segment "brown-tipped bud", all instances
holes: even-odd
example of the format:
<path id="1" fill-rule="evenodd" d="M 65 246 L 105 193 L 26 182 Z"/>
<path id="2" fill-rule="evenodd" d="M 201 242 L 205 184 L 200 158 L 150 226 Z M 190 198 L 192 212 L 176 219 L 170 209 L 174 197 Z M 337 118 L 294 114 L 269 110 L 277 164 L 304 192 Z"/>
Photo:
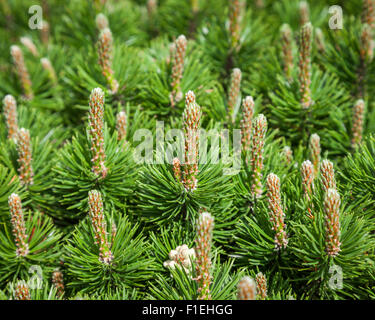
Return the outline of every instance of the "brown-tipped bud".
<path id="1" fill-rule="evenodd" d="M 6 95 L 3 100 L 3 110 L 5 118 L 8 131 L 8 139 L 11 139 L 16 140 L 17 138 L 18 127 L 17 112 L 17 104 L 15 98 L 11 95 Z"/>
<path id="2" fill-rule="evenodd" d="M 31 300 L 31 298 L 28 285 L 27 284 L 24 280 L 20 280 L 22 281 L 18 281 L 15 287 L 14 294 L 14 299 L 17 300 Z"/>
<path id="3" fill-rule="evenodd" d="M 55 84 L 56 84 L 57 80 L 56 74 L 54 69 L 49 59 L 45 57 L 40 59 L 43 69 L 46 70 L 51 81 Z"/>
<path id="4" fill-rule="evenodd" d="M 34 174 L 32 166 L 32 149 L 30 139 L 30 135 L 29 130 L 22 128 L 18 130 L 17 139 L 18 160 L 19 166 L 19 176 L 21 184 L 26 185 L 33 185 L 33 178 Z"/>
<path id="5" fill-rule="evenodd" d="M 285 76 L 289 82 L 292 80 L 293 62 L 293 38 L 292 31 L 289 25 L 287 24 L 283 24 L 280 29 L 281 35 L 282 46 L 282 50 L 283 68 Z"/>
<path id="6" fill-rule="evenodd" d="M 326 248 L 328 255 L 333 257 L 337 255 L 340 251 L 341 244 L 339 240 L 340 236 L 340 224 L 339 220 L 340 208 L 340 202 L 341 204 L 340 196 L 336 190 L 329 188 L 325 196 L 324 205 L 326 216 L 325 215 L 326 235 Z"/>
<path id="7" fill-rule="evenodd" d="M 198 286 L 198 300 L 211 300 L 210 288 L 211 282 L 211 254 L 212 240 L 214 224 L 214 219 L 209 212 L 200 212 L 197 225 L 197 234 L 195 251 L 196 253 L 196 267 Z"/>
<path id="8" fill-rule="evenodd" d="M 147 3 L 147 7 L 148 17 L 151 18 L 153 17 L 156 12 L 158 4 L 158 1 L 156 0 L 148 0 Z"/>
<path id="9" fill-rule="evenodd" d="M 181 164 L 179 159 L 178 158 L 174 158 L 173 161 L 173 171 L 175 179 L 179 182 L 183 181 L 182 180 L 181 175 Z"/>
<path id="10" fill-rule="evenodd" d="M 302 181 L 302 186 L 304 191 L 304 195 L 307 202 L 310 203 L 312 197 L 314 185 L 313 183 L 314 179 L 314 168 L 312 164 L 309 160 L 307 160 L 302 163 L 301 169 Z M 308 217 L 313 218 L 311 211 L 310 204 L 308 208 Z"/>
<path id="11" fill-rule="evenodd" d="M 244 100 L 243 98 L 242 106 L 243 110 L 242 111 L 241 128 L 242 146 L 243 149 L 246 153 L 250 151 L 251 142 L 252 126 L 253 117 L 254 111 L 254 102 L 252 97 L 251 96 L 247 96 Z"/>
<path id="12" fill-rule="evenodd" d="M 115 239 L 117 232 L 117 227 L 115 222 L 114 221 L 112 222 L 111 235 L 112 239 Z"/>
<path id="13" fill-rule="evenodd" d="M 42 27 L 40 31 L 41 33 L 41 39 L 44 45 L 48 45 L 49 41 L 49 34 L 50 30 L 49 23 L 47 21 L 43 20 L 42 23 Z"/>
<path id="14" fill-rule="evenodd" d="M 234 110 L 239 98 L 240 98 L 240 89 L 242 74 L 241 70 L 238 68 L 234 68 L 232 72 L 230 86 L 229 85 L 228 96 L 228 117 L 233 123 L 234 121 Z"/>
<path id="15" fill-rule="evenodd" d="M 257 198 L 261 197 L 262 193 L 262 180 L 263 158 L 264 146 L 267 129 L 267 119 L 263 114 L 259 114 L 254 120 L 252 131 L 252 142 L 250 163 L 252 171 L 252 176 L 253 180 L 252 183 L 252 188 L 251 192 L 253 196 Z"/>
<path id="16" fill-rule="evenodd" d="M 320 138 L 318 134 L 312 134 L 310 138 L 309 145 L 310 152 L 311 158 L 314 168 L 314 176 L 316 177 L 319 171 L 319 167 L 320 163 L 321 155 Z"/>
<path id="17" fill-rule="evenodd" d="M 122 140 L 122 139 L 126 140 L 127 132 L 127 116 L 125 112 L 126 111 L 122 111 L 118 113 L 116 117 L 116 127 L 118 134 L 118 140 Z"/>
<path id="18" fill-rule="evenodd" d="M 306 1 L 302 1 L 299 3 L 300 21 L 300 25 L 302 26 L 309 22 L 310 20 L 310 14 L 309 5 Z"/>
<path id="19" fill-rule="evenodd" d="M 12 44 L 11 49 L 11 54 L 15 67 L 16 71 L 26 99 L 30 99 L 29 100 L 33 98 L 32 86 L 28 70 L 27 69 L 22 51 L 18 46 Z"/>
<path id="20" fill-rule="evenodd" d="M 52 273 L 52 282 L 57 291 L 57 296 L 62 297 L 64 294 L 65 290 L 63 278 L 63 273 L 60 271 L 57 270 Z"/>
<path id="21" fill-rule="evenodd" d="M 247 276 L 245 276 L 239 281 L 237 290 L 237 294 L 238 300 L 255 300 L 257 292 L 256 291 L 256 285 L 255 281 L 251 278 Z"/>
<path id="22" fill-rule="evenodd" d="M 184 67 L 184 63 L 187 45 L 187 40 L 184 35 L 180 35 L 175 42 L 175 51 L 173 56 L 172 75 L 172 79 L 171 83 L 172 91 L 171 95 L 172 105 L 177 102 L 181 100 L 183 96 L 181 90 L 180 83 L 182 78 Z"/>
<path id="23" fill-rule="evenodd" d="M 95 241 L 99 248 L 99 260 L 106 264 L 110 264 L 113 259 L 113 256 L 110 249 L 110 245 L 107 236 L 107 226 L 105 220 L 103 205 L 102 197 L 100 192 L 96 190 L 93 190 L 89 192 L 88 204 L 89 202 L 89 213 L 91 220 L 95 236 Z"/>
<path id="24" fill-rule="evenodd" d="M 360 98 L 355 104 L 353 108 L 352 132 L 352 147 L 354 148 L 358 146 L 361 143 L 362 139 L 363 127 L 364 119 L 365 105 L 364 101 Z"/>
<path id="25" fill-rule="evenodd" d="M 91 151 L 93 156 L 92 160 L 93 166 L 92 171 L 99 177 L 105 178 L 107 174 L 107 169 L 105 165 L 105 160 L 106 158 L 104 144 L 104 92 L 100 88 L 96 88 L 91 91 L 89 106 L 90 104 L 89 117 L 89 126 L 91 142 Z"/>
<path id="26" fill-rule="evenodd" d="M 230 0 L 229 3 L 229 27 L 231 42 L 231 48 L 236 48 L 240 39 L 240 24 L 241 16 L 240 18 L 241 10 L 241 4 L 239 0 Z"/>
<path id="27" fill-rule="evenodd" d="M 259 272 L 256 276 L 256 280 L 257 290 L 256 289 L 257 294 L 257 298 L 260 300 L 265 300 L 267 297 L 267 282 L 266 277 L 262 274 L 264 273 Z"/>
<path id="28" fill-rule="evenodd" d="M 18 258 L 20 256 L 25 257 L 29 252 L 29 246 L 27 241 L 28 237 L 26 233 L 26 229 L 22 207 L 21 200 L 17 194 L 14 193 L 9 196 L 8 203 L 10 211 L 11 218 L 12 230 L 14 236 L 16 247 L 16 254 Z"/>
<path id="29" fill-rule="evenodd" d="M 27 37 L 22 37 L 21 36 L 20 41 L 35 57 L 38 57 L 39 55 L 39 53 L 35 45 L 31 39 Z"/>
<path id="30" fill-rule="evenodd" d="M 283 159 L 284 157 L 285 161 L 288 165 L 292 163 L 293 159 L 293 154 L 292 150 L 289 146 L 285 146 L 282 151 Z"/>
<path id="31" fill-rule="evenodd" d="M 310 84 L 311 86 L 311 48 L 313 28 L 311 23 L 306 23 L 301 29 L 299 43 L 299 79 L 301 99 L 302 108 L 307 109 L 311 106 L 312 102 Z"/>
<path id="32" fill-rule="evenodd" d="M 363 0 L 363 5 L 362 14 L 361 18 L 362 24 L 368 24 L 373 31 L 375 27 L 375 1 L 373 0 Z"/>
<path id="33" fill-rule="evenodd" d="M 267 176 L 267 196 L 269 205 L 270 213 L 270 220 L 272 224 L 272 228 L 275 232 L 275 236 L 274 240 L 275 244 L 275 250 L 286 249 L 288 242 L 286 231 L 286 226 L 284 222 L 284 214 L 281 203 L 280 180 L 278 176 L 272 173 Z"/>
<path id="34" fill-rule="evenodd" d="M 199 136 L 201 113 L 201 109 L 199 105 L 195 102 L 195 96 L 193 92 L 189 91 L 186 95 L 186 102 L 185 109 L 183 115 L 183 123 L 185 143 L 185 157 L 184 172 L 183 185 L 187 191 L 194 191 L 197 187 L 197 183 L 199 150 Z"/>
<path id="35" fill-rule="evenodd" d="M 96 25 L 99 31 L 101 31 L 107 28 L 109 28 L 109 23 L 107 18 L 103 13 L 98 13 L 95 20 L 96 24 Z"/>
<path id="36" fill-rule="evenodd" d="M 315 41 L 317 48 L 320 53 L 325 53 L 326 51 L 326 47 L 323 33 L 321 29 L 320 28 L 316 28 L 315 35 Z"/>
<path id="37" fill-rule="evenodd" d="M 362 27 L 362 29 L 360 41 L 360 55 L 362 60 L 366 62 L 370 62 L 373 57 L 373 52 L 374 48 L 372 40 L 372 31 L 369 25 L 365 23 Z"/>
<path id="38" fill-rule="evenodd" d="M 320 167 L 321 179 L 322 184 L 325 192 L 327 192 L 329 188 L 334 189 L 336 189 L 336 183 L 334 169 L 333 164 L 331 161 L 324 159 L 326 160 L 323 160 Z"/>
<path id="39" fill-rule="evenodd" d="M 97 44 L 99 61 L 99 65 L 101 66 L 102 72 L 108 83 L 110 87 L 111 93 L 115 93 L 118 91 L 119 85 L 117 81 L 114 76 L 114 72 L 112 68 L 112 64 L 113 56 L 112 58 L 113 50 L 113 42 L 111 30 L 109 28 L 105 28 L 101 30 Z"/>

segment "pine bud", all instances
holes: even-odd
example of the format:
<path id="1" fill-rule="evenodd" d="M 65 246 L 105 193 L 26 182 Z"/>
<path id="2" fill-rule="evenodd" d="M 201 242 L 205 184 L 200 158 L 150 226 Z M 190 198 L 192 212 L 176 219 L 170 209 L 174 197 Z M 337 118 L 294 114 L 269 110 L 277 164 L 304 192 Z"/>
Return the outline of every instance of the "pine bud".
<path id="1" fill-rule="evenodd" d="M 293 161 L 293 153 L 290 147 L 289 146 L 285 146 L 282 151 L 282 154 L 285 160 L 288 165 Z"/>
<path id="2" fill-rule="evenodd" d="M 126 140 L 127 132 L 127 116 L 125 112 L 123 111 L 122 111 L 118 113 L 116 117 L 116 127 L 118 134 L 118 140 L 122 140 L 122 139 Z"/>
<path id="3" fill-rule="evenodd" d="M 286 227 L 284 221 L 284 213 L 281 205 L 280 184 L 280 180 L 278 176 L 272 173 L 267 176 L 267 190 L 268 188 L 267 196 L 269 205 L 270 213 L 270 220 L 272 224 L 272 228 L 275 232 L 275 250 L 285 249 L 288 243 L 287 235 L 285 229 Z"/>
<path id="4" fill-rule="evenodd" d="M 43 20 L 42 22 L 41 35 L 42 42 L 46 45 L 48 45 L 49 39 L 49 33 L 50 29 L 49 24 L 47 21 Z"/>
<path id="5" fill-rule="evenodd" d="M 91 149 L 93 156 L 92 160 L 93 166 L 92 171 L 99 177 L 105 178 L 107 174 L 107 169 L 105 165 L 105 159 L 106 157 L 104 147 L 104 92 L 100 88 L 96 88 L 91 91 L 89 106 L 90 105 L 89 115 L 89 119 L 91 144 Z"/>
<path id="6" fill-rule="evenodd" d="M 340 202 L 341 204 L 340 196 L 336 190 L 330 188 L 327 192 L 324 202 L 324 206 L 326 215 L 325 217 L 326 221 L 326 247 L 328 255 L 333 257 L 337 255 L 340 251 L 341 244 L 339 240 L 340 234 L 340 224 L 339 220 Z"/>
<path id="7" fill-rule="evenodd" d="M 312 35 L 313 29 L 311 23 L 306 23 L 302 28 L 300 33 L 299 46 L 299 78 L 301 98 L 301 104 L 304 109 L 308 109 L 312 103 L 310 86 L 311 84 L 311 49 Z"/>
<path id="8" fill-rule="evenodd" d="M 26 229 L 22 207 L 21 200 L 17 194 L 13 193 L 8 197 L 8 203 L 10 210 L 12 229 L 15 240 L 16 248 L 16 253 L 17 257 L 25 257 L 29 252 L 28 237 L 26 233 Z"/>
<path id="9" fill-rule="evenodd" d="M 323 33 L 321 29 L 320 28 L 316 28 L 315 36 L 315 40 L 317 48 L 320 53 L 325 53 L 326 51 L 326 47 Z"/>
<path id="10" fill-rule="evenodd" d="M 287 24 L 283 24 L 280 30 L 281 34 L 282 46 L 282 51 L 283 67 L 284 73 L 288 81 L 292 81 L 293 59 L 293 42 L 292 31 L 289 25 Z"/>
<path id="11" fill-rule="evenodd" d="M 157 0 L 148 0 L 147 5 L 147 10 L 149 19 L 150 18 L 152 18 L 156 12 L 158 4 Z"/>
<path id="12" fill-rule="evenodd" d="M 47 58 L 42 58 L 40 59 L 43 69 L 47 71 L 49 77 L 52 82 L 55 83 L 57 82 L 57 79 L 55 71 L 49 59 Z"/>
<path id="13" fill-rule="evenodd" d="M 300 25 L 302 26 L 309 22 L 310 20 L 310 14 L 309 5 L 306 1 L 302 1 L 299 3 L 300 19 Z"/>
<path id="14" fill-rule="evenodd" d="M 247 276 L 245 276 L 239 281 L 238 285 L 237 294 L 238 300 L 255 300 L 257 292 L 256 291 L 256 286 L 255 281 L 251 278 Z"/>
<path id="15" fill-rule="evenodd" d="M 240 39 L 240 23 L 241 5 L 239 0 L 229 0 L 229 28 L 231 40 L 231 48 L 236 48 Z"/>
<path id="16" fill-rule="evenodd" d="M 57 290 L 57 294 L 60 298 L 61 297 L 64 295 L 65 290 L 63 278 L 63 273 L 60 271 L 57 270 L 52 273 L 52 282 L 54 286 Z"/>
<path id="17" fill-rule="evenodd" d="M 6 95 L 3 100 L 3 109 L 7 127 L 8 131 L 8 139 L 11 139 L 16 140 L 17 138 L 18 127 L 17 112 L 17 104 L 15 98 L 11 95 Z"/>
<path id="18" fill-rule="evenodd" d="M 33 185 L 33 178 L 34 174 L 32 166 L 32 151 L 29 130 L 22 128 L 18 130 L 17 139 L 18 161 L 20 166 L 19 169 L 19 176 L 21 184 L 26 185 Z"/>
<path id="19" fill-rule="evenodd" d="M 180 84 L 182 78 L 184 67 L 184 62 L 186 51 L 187 45 L 187 41 L 185 35 L 180 35 L 175 42 L 175 51 L 173 56 L 172 75 L 172 79 L 171 83 L 172 91 L 171 95 L 172 105 L 177 102 L 179 102 L 182 98 L 182 94 Z"/>
<path id="20" fill-rule="evenodd" d="M 355 103 L 353 110 L 353 114 L 352 137 L 352 147 L 354 148 L 360 144 L 362 140 L 363 126 L 364 119 L 365 105 L 364 101 L 361 99 Z"/>
<path id="21" fill-rule="evenodd" d="M 228 98 L 228 117 L 233 123 L 234 121 L 234 110 L 237 102 L 240 96 L 240 89 L 242 74 L 240 69 L 238 68 L 234 68 L 232 72 L 230 86 L 229 85 Z"/>
<path id="22" fill-rule="evenodd" d="M 39 56 L 38 50 L 37 49 L 31 38 L 26 37 L 22 37 L 21 36 L 20 41 L 35 57 Z"/>
<path id="23" fill-rule="evenodd" d="M 18 46 L 12 44 L 11 49 L 11 53 L 17 74 L 24 93 L 25 97 L 29 100 L 33 98 L 32 86 L 29 74 L 26 65 L 24 61 L 24 57 L 22 51 Z"/>
<path id="24" fill-rule="evenodd" d="M 198 286 L 198 300 L 211 300 L 210 288 L 211 282 L 211 257 L 212 237 L 214 225 L 214 219 L 209 212 L 203 212 L 199 214 L 197 226 L 197 235 L 195 253 L 196 251 L 196 267 Z"/>
<path id="25" fill-rule="evenodd" d="M 107 17 L 102 13 L 98 13 L 95 20 L 96 21 L 96 25 L 99 31 L 101 31 L 107 28 L 109 28 L 109 23 Z"/>
<path id="26" fill-rule="evenodd" d="M 106 224 L 105 219 L 103 208 L 103 203 L 100 191 L 95 190 L 89 191 L 89 197 L 88 201 L 89 205 L 89 213 L 91 220 L 95 236 L 95 241 L 99 248 L 99 260 L 107 265 L 110 264 L 113 259 L 113 256 L 110 249 L 110 245 L 107 238 Z"/>
<path id="27" fill-rule="evenodd" d="M 251 165 L 253 181 L 252 184 L 252 195 L 257 198 L 261 197 L 262 193 L 262 180 L 263 158 L 263 151 L 265 140 L 267 128 L 267 121 L 266 117 L 261 113 L 254 121 L 252 131 L 252 144 L 250 164 Z"/>
<path id="28" fill-rule="evenodd" d="M 181 164 L 179 159 L 178 158 L 174 158 L 173 161 L 173 171 L 175 179 L 179 182 L 183 181 L 181 179 Z"/>
<path id="29" fill-rule="evenodd" d="M 372 30 L 374 30 L 375 24 L 375 1 L 373 0 L 363 0 L 363 7 L 362 14 L 361 18 L 362 24 L 368 24 Z"/>
<path id="30" fill-rule="evenodd" d="M 111 235 L 111 236 L 113 240 L 116 236 L 117 232 L 117 227 L 115 222 L 112 222 Z"/>
<path id="31" fill-rule="evenodd" d="M 323 185 L 324 191 L 327 192 L 329 188 L 330 189 L 336 189 L 335 173 L 334 172 L 333 164 L 331 161 L 327 160 L 323 160 L 320 167 L 321 177 L 321 181 Z"/>
<path id="32" fill-rule="evenodd" d="M 369 25 L 365 23 L 362 27 L 362 29 L 360 41 L 360 55 L 362 60 L 368 62 L 372 60 L 373 56 L 373 52 L 374 48 L 372 40 L 372 31 Z"/>
<path id="33" fill-rule="evenodd" d="M 246 153 L 250 151 L 251 141 L 252 127 L 252 123 L 254 111 L 254 102 L 252 96 L 248 96 L 244 99 L 243 100 L 242 105 L 243 107 L 241 125 L 242 147 L 243 149 Z"/>
<path id="34" fill-rule="evenodd" d="M 169 256 L 170 260 L 165 261 L 163 264 L 164 267 L 173 269 L 177 266 L 184 268 L 184 269 L 186 273 L 190 273 L 192 270 L 191 265 L 191 261 L 196 258 L 195 257 L 195 250 L 193 249 L 189 249 L 187 245 L 183 244 L 182 246 L 178 246 L 175 250 L 171 250 L 169 254 Z"/>
<path id="35" fill-rule="evenodd" d="M 304 195 L 307 202 L 310 203 L 312 196 L 314 186 L 313 182 L 314 178 L 314 168 L 312 164 L 309 160 L 307 160 L 302 163 L 301 169 L 302 181 L 302 186 L 304 191 Z M 308 217 L 313 218 L 310 207 L 308 207 Z"/>
<path id="36" fill-rule="evenodd" d="M 194 191 L 197 187 L 198 163 L 198 157 L 199 134 L 201 114 L 201 110 L 200 106 L 196 102 L 194 93 L 190 90 L 186 95 L 186 103 L 184 112 L 183 117 L 184 135 L 185 141 L 185 155 L 184 174 L 183 185 L 187 191 Z"/>
<path id="37" fill-rule="evenodd" d="M 256 282 L 257 288 L 256 286 L 257 298 L 260 300 L 265 300 L 267 297 L 267 281 L 263 273 L 259 272 L 256 276 Z"/>
<path id="38" fill-rule="evenodd" d="M 100 67 L 101 65 L 102 72 L 108 83 L 113 94 L 117 92 L 119 85 L 117 81 L 114 77 L 114 72 L 112 68 L 112 64 L 113 56 L 112 58 L 113 48 L 113 42 L 111 30 L 109 28 L 105 28 L 101 30 L 97 44 L 99 60 Z"/>
<path id="39" fill-rule="evenodd" d="M 321 155 L 320 138 L 318 134 L 312 134 L 310 138 L 309 145 L 312 162 L 314 166 L 314 176 L 317 176 L 319 169 Z"/>
<path id="40" fill-rule="evenodd" d="M 18 281 L 15 287 L 14 295 L 14 299 L 17 300 L 31 300 L 31 298 L 28 285 L 27 284 L 24 280 L 19 280 L 21 281 Z"/>

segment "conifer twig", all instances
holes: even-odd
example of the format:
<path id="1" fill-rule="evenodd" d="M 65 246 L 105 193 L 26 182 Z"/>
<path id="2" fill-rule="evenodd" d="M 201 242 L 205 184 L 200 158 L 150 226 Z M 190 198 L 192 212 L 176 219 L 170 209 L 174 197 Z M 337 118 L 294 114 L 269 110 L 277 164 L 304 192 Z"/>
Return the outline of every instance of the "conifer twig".
<path id="1" fill-rule="evenodd" d="M 33 98 L 32 85 L 30 78 L 30 76 L 25 63 L 23 54 L 21 49 L 16 45 L 12 45 L 11 48 L 11 53 L 17 74 L 21 85 L 23 90 L 24 95 L 26 99 L 30 100 Z"/>
<path id="2" fill-rule="evenodd" d="M 252 128 L 252 139 L 251 154 L 250 163 L 252 171 L 252 177 L 253 179 L 252 184 L 252 188 L 251 192 L 253 197 L 257 198 L 261 197 L 262 193 L 262 180 L 263 158 L 263 151 L 267 129 L 267 119 L 262 113 L 255 118 Z"/>
<path id="3" fill-rule="evenodd" d="M 228 117 L 229 121 L 234 122 L 234 110 L 238 100 L 240 96 L 240 89 L 242 74 L 240 69 L 238 68 L 234 68 L 232 72 L 229 89 L 228 92 Z"/>
<path id="4" fill-rule="evenodd" d="M 300 86 L 301 102 L 303 109 L 307 109 L 311 106 L 312 102 L 310 84 L 311 86 L 311 51 L 312 33 L 313 31 L 311 23 L 305 23 L 301 29 L 299 43 L 299 82 Z"/>
<path id="5" fill-rule="evenodd" d="M 13 139 L 15 142 L 17 138 L 18 129 L 17 108 L 17 104 L 15 98 L 11 95 L 6 95 L 3 100 L 3 110 L 5 118 L 8 131 L 8 139 Z"/>
<path id="6" fill-rule="evenodd" d="M 89 106 L 90 104 L 89 117 L 89 129 L 91 141 L 91 149 L 93 156 L 92 160 L 93 166 L 92 171 L 99 177 L 105 178 L 107 174 L 107 169 L 105 165 L 105 160 L 106 158 L 104 146 L 104 92 L 100 88 L 96 88 L 91 91 Z"/>
<path id="7" fill-rule="evenodd" d="M 265 300 L 267 297 L 267 280 L 263 273 L 261 272 L 259 272 L 256 276 L 255 282 L 256 280 L 256 286 L 257 298 L 260 300 Z"/>
<path id="8" fill-rule="evenodd" d="M 187 41 L 185 35 L 180 35 L 175 42 L 175 51 L 173 57 L 172 74 L 171 85 L 172 89 L 171 96 L 172 107 L 178 102 L 182 99 L 183 95 L 181 88 L 181 81 L 183 74 L 185 57 L 187 45 Z"/>
<path id="9" fill-rule="evenodd" d="M 256 285 L 255 281 L 251 278 L 247 276 L 245 276 L 239 281 L 237 291 L 237 296 L 238 300 L 255 300 L 256 298 L 257 291 L 256 290 Z"/>
<path id="10" fill-rule="evenodd" d="M 15 241 L 16 247 L 16 253 L 17 257 L 24 257 L 28 255 L 29 251 L 29 245 L 27 241 L 28 237 L 26 232 L 26 228 L 24 218 L 24 214 L 22 209 L 22 205 L 20 197 L 14 193 L 9 196 L 8 202 L 10 210 L 12 229 Z"/>
<path id="11" fill-rule="evenodd" d="M 199 152 L 198 148 L 199 138 L 200 121 L 201 117 L 201 110 L 200 106 L 196 102 L 194 93 L 190 90 L 186 95 L 186 100 L 185 109 L 183 115 L 183 123 L 185 143 L 185 157 L 184 170 L 183 185 L 187 191 L 194 191 L 197 187 L 198 164 Z"/>
<path id="12" fill-rule="evenodd" d="M 362 140 L 363 127 L 364 119 L 365 105 L 364 100 L 361 99 L 357 100 L 353 108 L 352 130 L 352 147 L 355 148 L 360 144 Z"/>
<path id="13" fill-rule="evenodd" d="M 99 246 L 99 260 L 105 264 L 109 264 L 113 261 L 113 256 L 110 249 L 110 244 L 107 238 L 107 232 L 106 228 L 107 226 L 105 220 L 102 198 L 100 192 L 96 190 L 89 191 L 89 197 L 88 201 L 89 205 L 89 213 L 94 232 L 96 244 Z"/>
<path id="14" fill-rule="evenodd" d="M 316 177 L 319 171 L 319 167 L 320 163 L 321 155 L 320 138 L 319 135 L 315 133 L 311 135 L 309 143 L 309 146 L 311 158 L 314 168 L 314 176 Z"/>
<path id="15" fill-rule="evenodd" d="M 101 30 L 97 44 L 99 60 L 99 65 L 101 66 L 102 72 L 106 79 L 110 87 L 111 93 L 115 94 L 118 91 L 119 85 L 117 81 L 114 76 L 114 72 L 112 68 L 113 52 L 113 42 L 111 30 L 109 28 L 105 28 Z"/>
<path id="16" fill-rule="evenodd" d="M 214 225 L 214 219 L 209 212 L 203 212 L 199 213 L 197 228 L 197 234 L 195 251 L 196 253 L 196 266 L 198 286 L 198 300 L 211 300 L 210 286 L 211 284 L 211 258 L 212 236 Z"/>
<path id="17" fill-rule="evenodd" d="M 340 229 L 339 214 L 341 199 L 340 201 L 340 196 L 335 189 L 329 188 L 326 194 L 324 202 L 324 206 L 326 215 L 325 217 L 326 221 L 326 247 L 328 255 L 332 257 L 337 256 L 341 250 L 340 248 L 341 244 L 339 240 L 340 236 Z"/>
<path id="18" fill-rule="evenodd" d="M 252 97 L 251 96 L 247 96 L 244 100 L 243 98 L 242 106 L 243 110 L 242 111 L 241 127 L 242 147 L 243 149 L 247 154 L 250 150 L 251 143 L 252 125 L 254 110 L 254 102 Z"/>
<path id="19" fill-rule="evenodd" d="M 284 214 L 281 203 L 280 184 L 280 180 L 278 176 L 272 173 L 267 176 L 267 195 L 270 212 L 270 220 L 272 224 L 272 228 L 275 232 L 275 236 L 274 240 L 275 244 L 275 250 L 286 249 L 288 242 L 288 240 L 285 228 L 286 228 L 284 221 L 285 214 Z"/>
<path id="20" fill-rule="evenodd" d="M 33 185 L 33 178 L 34 174 L 32 164 L 32 149 L 30 139 L 30 135 L 29 130 L 22 128 L 18 130 L 17 139 L 18 160 L 19 166 L 19 176 L 21 184 L 26 185 Z"/>

